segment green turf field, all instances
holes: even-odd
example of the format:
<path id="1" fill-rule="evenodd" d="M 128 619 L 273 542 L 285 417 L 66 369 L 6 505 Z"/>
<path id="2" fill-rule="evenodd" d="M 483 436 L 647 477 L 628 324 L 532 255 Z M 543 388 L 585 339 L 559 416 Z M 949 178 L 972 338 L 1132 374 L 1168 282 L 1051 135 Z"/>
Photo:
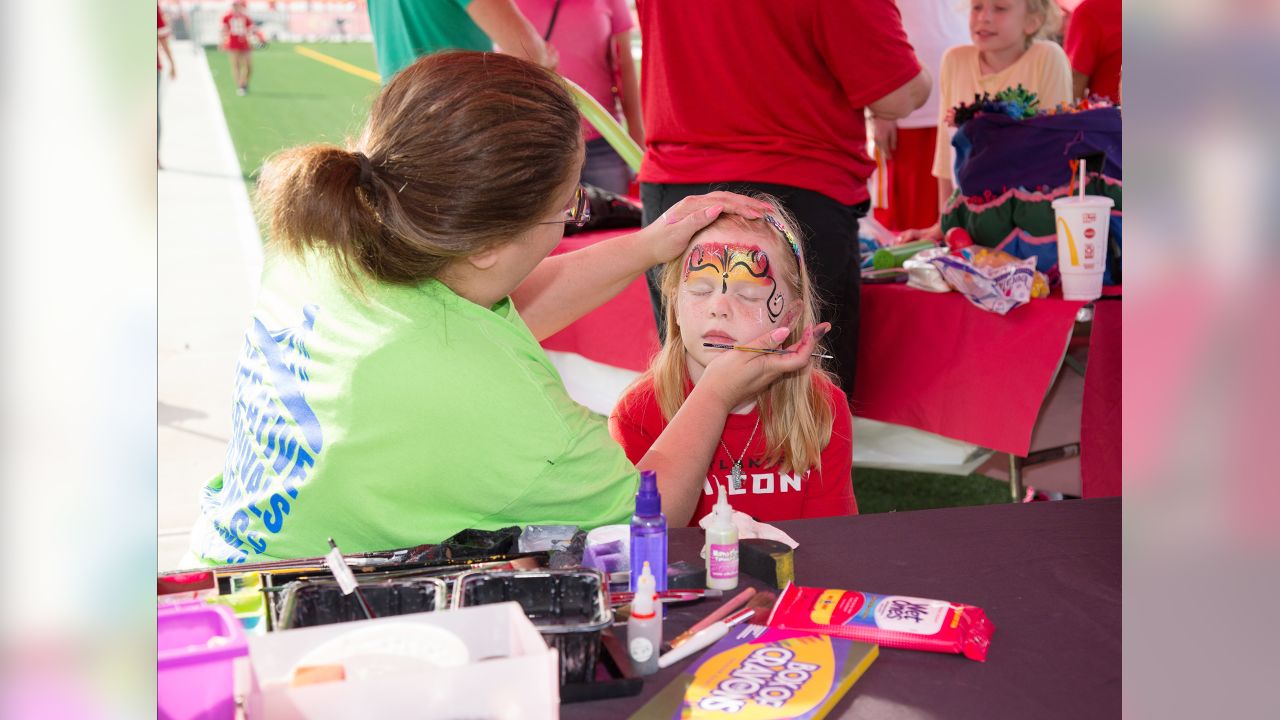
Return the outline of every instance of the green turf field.
<path id="1" fill-rule="evenodd" d="M 357 132 L 379 87 L 377 83 L 298 53 L 296 44 L 274 43 L 265 50 L 254 52 L 249 95 L 236 96 L 228 58 L 218 50 L 207 50 L 209 63 L 240 164 L 252 197 L 253 183 L 264 160 L 278 150 L 309 142 L 342 143 Z M 982 476 L 957 477 L 859 468 L 854 471 L 854 487 L 861 513 L 871 513 L 1009 502 L 1008 485 Z M 330 44 L 319 43 L 300 45 L 367 71 L 377 70 L 371 43 Z"/>
<path id="2" fill-rule="evenodd" d="M 1009 503 L 1010 498 L 1008 483 L 976 474 L 964 477 L 862 468 L 855 468 L 853 472 L 854 490 L 860 514 L 915 510 L 949 507 Z"/>
<path id="3" fill-rule="evenodd" d="M 340 144 L 357 133 L 380 86 L 369 80 L 297 53 L 298 44 L 273 43 L 264 50 L 253 52 L 253 68 L 248 96 L 237 96 L 232 79 L 229 57 L 213 48 L 207 50 L 209 64 L 241 168 L 252 193 L 252 182 L 265 159 L 278 150 L 309 142 L 326 142 Z M 371 43 L 318 43 L 300 45 L 354 66 L 377 72 Z"/>

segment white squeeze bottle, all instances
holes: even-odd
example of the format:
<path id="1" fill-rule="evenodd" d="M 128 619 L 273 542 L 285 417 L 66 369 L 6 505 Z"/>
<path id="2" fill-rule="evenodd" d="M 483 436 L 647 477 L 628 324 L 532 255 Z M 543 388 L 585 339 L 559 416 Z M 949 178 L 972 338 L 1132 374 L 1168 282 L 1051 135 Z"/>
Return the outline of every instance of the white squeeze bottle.
<path id="1" fill-rule="evenodd" d="M 662 640 L 662 618 L 658 608 L 654 578 L 647 560 L 638 579 L 627 627 L 627 647 L 634 671 L 641 676 L 651 675 L 658 670 L 658 658 Z"/>
<path id="2" fill-rule="evenodd" d="M 728 501 L 725 487 L 720 485 L 718 501 L 713 508 L 711 519 L 706 530 L 707 587 L 712 589 L 729 590 L 736 588 L 738 584 L 739 562 L 738 532 L 733 520 L 733 510 Z"/>

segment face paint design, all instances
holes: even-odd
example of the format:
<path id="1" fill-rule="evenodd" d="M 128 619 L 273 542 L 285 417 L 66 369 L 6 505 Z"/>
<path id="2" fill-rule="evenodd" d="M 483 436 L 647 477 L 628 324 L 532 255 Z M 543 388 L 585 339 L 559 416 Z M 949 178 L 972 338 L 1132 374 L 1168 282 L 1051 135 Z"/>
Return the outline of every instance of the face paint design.
<path id="1" fill-rule="evenodd" d="M 771 322 L 776 323 L 784 308 L 784 297 L 778 290 L 772 271 L 767 253 L 757 247 L 747 247 L 736 245 L 706 243 L 695 246 L 689 253 L 684 273 L 685 287 L 696 286 L 712 293 L 717 286 L 721 294 L 728 294 L 731 290 L 748 302 L 757 302 L 762 300 Z M 702 294 L 697 290 L 690 290 L 695 294 Z"/>

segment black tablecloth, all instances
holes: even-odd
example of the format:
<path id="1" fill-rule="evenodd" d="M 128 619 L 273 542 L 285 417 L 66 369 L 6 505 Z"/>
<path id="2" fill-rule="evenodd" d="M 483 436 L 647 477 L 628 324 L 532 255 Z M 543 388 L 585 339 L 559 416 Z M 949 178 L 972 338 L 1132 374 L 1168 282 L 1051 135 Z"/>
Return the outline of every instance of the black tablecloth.
<path id="1" fill-rule="evenodd" d="M 777 523 L 800 543 L 795 556 L 796 584 L 933 598 L 980 606 L 996 627 L 987 661 L 982 664 L 959 656 L 882 648 L 878 659 L 828 716 L 835 718 L 1090 718 L 1119 717 L 1121 705 L 1121 502 L 1119 498 L 986 506 Z M 646 679 L 644 691 L 636 697 L 561 706 L 563 718 L 619 718 L 629 716 L 688 666 L 691 658 Z M 664 637 L 672 637 L 706 615 L 724 600 L 708 600 L 672 609 L 664 625 Z M 670 532 L 670 559 L 696 560 L 702 540 L 701 530 L 682 528 Z M 743 585 L 764 586 L 743 575 Z"/>

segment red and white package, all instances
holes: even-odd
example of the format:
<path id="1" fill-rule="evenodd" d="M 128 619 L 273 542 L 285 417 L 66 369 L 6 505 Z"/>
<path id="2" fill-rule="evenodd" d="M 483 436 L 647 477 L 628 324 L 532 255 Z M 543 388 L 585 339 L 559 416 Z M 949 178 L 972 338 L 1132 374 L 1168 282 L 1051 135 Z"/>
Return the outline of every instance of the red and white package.
<path id="1" fill-rule="evenodd" d="M 895 595 L 883 595 L 836 589 L 810 588 L 788 584 L 776 603 L 768 621 L 768 626 L 780 629 L 810 632 L 877 644 L 884 647 L 961 654 L 976 661 L 985 661 L 994 627 L 979 607 L 943 601 Z"/>

